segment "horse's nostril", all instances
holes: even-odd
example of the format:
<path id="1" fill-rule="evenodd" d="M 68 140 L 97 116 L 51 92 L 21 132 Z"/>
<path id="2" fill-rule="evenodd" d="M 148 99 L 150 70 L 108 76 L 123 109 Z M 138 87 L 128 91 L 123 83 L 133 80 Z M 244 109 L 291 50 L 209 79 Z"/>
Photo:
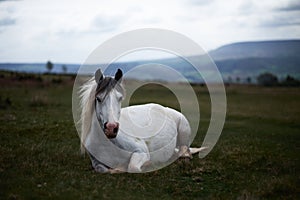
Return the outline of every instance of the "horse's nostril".
<path id="1" fill-rule="evenodd" d="M 113 132 L 116 133 L 118 132 L 118 127 L 117 127 L 113 129 Z"/>
<path id="2" fill-rule="evenodd" d="M 119 128 L 119 123 L 115 122 L 114 123 L 110 122 L 106 122 L 105 124 L 104 122 L 104 127 L 105 135 L 110 139 L 115 138 L 117 135 Z"/>

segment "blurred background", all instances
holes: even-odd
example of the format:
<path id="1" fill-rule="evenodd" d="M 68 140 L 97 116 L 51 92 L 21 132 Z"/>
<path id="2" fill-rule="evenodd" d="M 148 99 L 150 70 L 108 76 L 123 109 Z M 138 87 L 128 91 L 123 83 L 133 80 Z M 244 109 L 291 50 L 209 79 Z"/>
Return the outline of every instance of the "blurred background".
<path id="1" fill-rule="evenodd" d="M 120 33 L 140 28 L 161 28 L 176 31 L 188 37 L 205 49 L 216 63 L 226 83 L 256 83 L 261 79 L 275 79 L 279 82 L 289 81 L 300 78 L 300 59 L 299 55 L 300 49 L 300 2 L 295 0 L 261 1 L 245 0 L 241 1 L 193 0 L 157 1 L 140 1 L 136 0 L 124 1 L 58 1 L 29 1 L 9 0 L 0 2 L 0 69 L 12 71 L 43 73 L 49 72 L 56 73 L 76 73 L 79 67 L 93 50 L 103 42 Z M 120 60 L 125 71 L 148 60 L 168 58 L 173 57 L 162 52 L 137 53 Z M 176 68 L 192 82 L 201 82 L 198 74 L 190 70 L 187 64 L 177 59 L 159 60 L 158 62 L 169 65 L 176 63 Z M 53 65 L 45 66 L 48 61 Z M 258 79 L 259 74 L 263 76 Z M 143 79 L 143 75 L 138 77 Z"/>

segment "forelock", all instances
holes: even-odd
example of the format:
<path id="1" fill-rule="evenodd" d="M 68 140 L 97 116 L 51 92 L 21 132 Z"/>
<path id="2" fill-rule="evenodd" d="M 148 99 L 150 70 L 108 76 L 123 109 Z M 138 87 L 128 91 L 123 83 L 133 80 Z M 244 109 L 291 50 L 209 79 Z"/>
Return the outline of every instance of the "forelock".
<path id="1" fill-rule="evenodd" d="M 116 88 L 115 89 L 123 94 L 124 94 L 124 90 L 120 83 L 113 78 L 111 77 L 105 77 L 104 79 L 99 82 L 97 86 L 95 95 L 98 95 L 100 93 L 105 93 L 105 97 L 112 89 Z"/>

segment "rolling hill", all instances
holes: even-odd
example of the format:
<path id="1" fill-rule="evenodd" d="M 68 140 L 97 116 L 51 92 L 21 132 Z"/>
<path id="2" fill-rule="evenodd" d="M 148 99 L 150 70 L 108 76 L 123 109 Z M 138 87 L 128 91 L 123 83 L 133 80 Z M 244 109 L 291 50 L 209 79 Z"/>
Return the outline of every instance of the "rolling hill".
<path id="1" fill-rule="evenodd" d="M 243 78 L 248 77 L 256 78 L 260 73 L 269 72 L 274 74 L 282 79 L 288 75 L 291 75 L 296 78 L 300 80 L 300 40 L 281 40 L 279 41 L 272 41 L 250 42 L 244 42 L 231 44 L 223 46 L 217 49 L 210 52 L 209 53 L 215 62 L 223 76 L 228 78 L 229 76 L 233 78 L 239 77 Z"/>
<path id="2" fill-rule="evenodd" d="M 259 74 L 266 72 L 274 73 L 279 79 L 283 79 L 288 75 L 290 75 L 297 79 L 300 79 L 300 40 L 277 40 L 275 41 L 241 42 L 239 43 L 228 44 L 209 52 L 209 54 L 217 66 L 222 76 L 225 81 L 232 80 L 239 80 L 240 82 L 244 82 L 250 78 L 254 82 Z M 106 69 L 106 73 L 113 74 L 117 68 L 122 68 L 125 73 L 140 65 L 155 63 L 166 65 L 176 70 L 191 82 L 203 82 L 202 76 L 211 73 L 208 71 L 203 71 L 201 75 L 194 69 L 192 65 L 185 60 L 179 57 L 173 57 L 173 58 L 150 60 L 139 60 L 131 62 L 113 63 Z M 47 72 L 44 63 L 0 63 L 0 69 L 5 70 L 38 73 L 43 73 Z M 134 78 L 143 80 L 148 79 L 157 79 L 165 81 L 179 81 L 174 79 L 167 73 L 160 73 L 153 74 L 153 71 L 150 66 L 147 70 L 142 73 L 138 72 L 130 74 L 128 78 Z M 189 58 L 205 68 L 209 68 L 208 57 L 206 56 L 192 56 Z M 67 65 L 67 73 L 76 73 L 81 65 L 78 64 L 74 64 L 70 65 Z M 63 73 L 62 68 L 62 64 L 55 63 L 52 73 Z M 88 65 L 90 74 L 97 68 L 105 65 L 102 64 L 89 66 Z M 211 74 L 212 79 L 215 74 Z"/>
<path id="3" fill-rule="evenodd" d="M 209 52 L 210 56 L 215 60 L 228 60 L 248 58 L 275 58 L 279 57 L 284 58 L 295 57 L 299 57 L 300 49 L 300 40 L 280 40 L 276 41 L 272 41 L 244 42 L 230 44 L 222 46 L 215 50 Z"/>

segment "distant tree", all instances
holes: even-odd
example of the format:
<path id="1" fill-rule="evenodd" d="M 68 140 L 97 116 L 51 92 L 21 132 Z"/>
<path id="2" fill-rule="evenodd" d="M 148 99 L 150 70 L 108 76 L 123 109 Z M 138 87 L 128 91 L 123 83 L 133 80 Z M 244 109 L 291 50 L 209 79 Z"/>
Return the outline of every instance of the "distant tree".
<path id="1" fill-rule="evenodd" d="M 296 86 L 300 86 L 300 81 L 289 75 L 287 75 L 286 79 L 282 81 L 281 85 L 291 87 L 291 86 L 295 87 Z"/>
<path id="2" fill-rule="evenodd" d="M 236 82 L 239 83 L 240 83 L 240 77 L 238 75 L 236 78 Z"/>
<path id="3" fill-rule="evenodd" d="M 247 83 L 250 84 L 251 84 L 252 79 L 251 78 L 249 75 L 246 79 Z"/>
<path id="4" fill-rule="evenodd" d="M 228 83 L 232 83 L 232 77 L 230 75 L 228 78 Z"/>
<path id="5" fill-rule="evenodd" d="M 274 75 L 270 73 L 262 73 L 264 74 L 260 74 L 257 78 L 258 84 L 265 86 L 273 86 L 278 84 L 278 80 L 277 76 Z"/>
<path id="6" fill-rule="evenodd" d="M 284 80 L 289 82 L 290 81 L 295 81 L 295 78 L 291 77 L 293 76 L 287 75 L 286 80 Z"/>
<path id="7" fill-rule="evenodd" d="M 53 63 L 51 61 L 47 61 L 46 66 L 46 67 L 49 72 L 50 73 L 53 68 Z"/>
<path id="8" fill-rule="evenodd" d="M 65 73 L 67 73 L 67 66 L 66 65 L 62 65 L 62 71 Z"/>

